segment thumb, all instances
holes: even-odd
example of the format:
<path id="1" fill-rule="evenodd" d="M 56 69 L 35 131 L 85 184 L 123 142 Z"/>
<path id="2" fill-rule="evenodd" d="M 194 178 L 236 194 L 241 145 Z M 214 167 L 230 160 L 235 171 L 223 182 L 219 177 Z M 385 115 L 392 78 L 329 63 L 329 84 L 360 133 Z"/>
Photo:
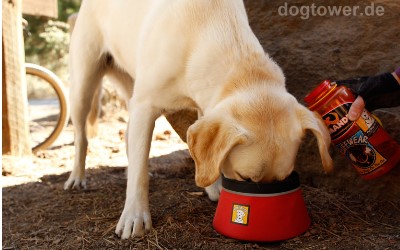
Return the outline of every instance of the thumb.
<path id="1" fill-rule="evenodd" d="M 361 115 L 365 107 L 365 103 L 362 97 L 360 96 L 359 95 L 351 106 L 348 114 L 348 118 L 352 121 L 356 121 Z"/>

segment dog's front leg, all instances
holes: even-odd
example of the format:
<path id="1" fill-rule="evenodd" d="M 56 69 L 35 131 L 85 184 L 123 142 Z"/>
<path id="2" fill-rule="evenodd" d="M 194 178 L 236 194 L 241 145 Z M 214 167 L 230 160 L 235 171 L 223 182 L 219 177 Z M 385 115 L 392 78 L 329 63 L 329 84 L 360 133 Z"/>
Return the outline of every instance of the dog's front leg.
<path id="1" fill-rule="evenodd" d="M 133 96 L 129 103 L 129 117 L 130 119 L 128 127 L 128 176 L 125 205 L 115 231 L 122 239 L 126 239 L 131 236 L 143 236 L 146 231 L 150 231 L 152 227 L 151 217 L 149 207 L 149 198 L 148 200 L 149 189 L 148 159 L 151 142 L 152 134 L 154 127 L 154 122 L 161 112 L 150 105 L 137 102 Z"/>

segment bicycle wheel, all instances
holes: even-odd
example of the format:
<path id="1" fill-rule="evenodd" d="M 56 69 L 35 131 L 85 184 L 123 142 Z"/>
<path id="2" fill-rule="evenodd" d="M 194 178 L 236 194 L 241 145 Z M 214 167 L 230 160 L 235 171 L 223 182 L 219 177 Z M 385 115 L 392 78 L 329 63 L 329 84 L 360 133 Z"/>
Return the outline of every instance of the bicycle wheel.
<path id="1" fill-rule="evenodd" d="M 44 140 L 40 142 L 36 145 L 31 148 L 34 153 L 39 150 L 47 148 L 53 144 L 67 124 L 69 117 L 69 105 L 68 100 L 66 96 L 66 92 L 62 82 L 54 73 L 47 69 L 41 66 L 34 64 L 30 63 L 26 63 L 25 66 L 27 75 L 31 75 L 39 78 L 51 86 L 55 93 L 59 103 L 59 113 L 58 118 L 53 130 L 51 132 Z"/>

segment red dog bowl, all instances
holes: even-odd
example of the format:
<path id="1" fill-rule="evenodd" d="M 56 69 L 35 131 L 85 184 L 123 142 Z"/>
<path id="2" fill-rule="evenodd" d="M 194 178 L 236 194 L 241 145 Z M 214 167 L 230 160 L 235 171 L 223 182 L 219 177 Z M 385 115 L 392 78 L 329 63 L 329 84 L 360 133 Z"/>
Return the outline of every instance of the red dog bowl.
<path id="1" fill-rule="evenodd" d="M 282 181 L 270 183 L 257 183 L 245 181 L 238 181 L 222 177 L 222 189 L 213 222 L 214 229 L 221 234 L 234 239 L 249 241 L 279 241 L 289 239 L 304 233 L 310 227 L 310 221 L 300 187 L 299 175 L 293 171 L 291 175 Z"/>

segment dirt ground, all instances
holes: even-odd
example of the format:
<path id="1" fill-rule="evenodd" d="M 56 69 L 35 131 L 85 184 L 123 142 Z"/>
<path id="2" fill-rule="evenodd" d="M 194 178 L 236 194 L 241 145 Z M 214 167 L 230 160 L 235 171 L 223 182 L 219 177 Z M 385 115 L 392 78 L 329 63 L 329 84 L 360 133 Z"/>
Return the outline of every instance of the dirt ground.
<path id="1" fill-rule="evenodd" d="M 2 156 L 2 249 L 233 249 L 400 249 L 400 198 L 386 198 L 384 190 L 388 193 L 400 190 L 397 175 L 365 185 L 356 174 L 349 168 L 340 155 L 334 155 L 336 171 L 332 176 L 323 176 L 314 139 L 306 137 L 297 159 L 304 197 L 312 222 L 310 229 L 303 234 L 287 241 L 268 243 L 242 242 L 219 235 L 211 226 L 217 203 L 211 202 L 194 183 L 194 164 L 187 151 L 187 147 L 163 118 L 157 121 L 150 156 L 150 206 L 154 229 L 150 234 L 140 238 L 122 241 L 113 233 L 124 204 L 126 183 L 125 170 L 127 163 L 125 153 L 124 132 L 127 117 L 126 112 L 112 105 L 107 105 L 99 126 L 99 137 L 90 140 L 87 163 L 88 189 L 78 191 L 63 191 L 63 184 L 67 179 L 74 157 L 72 125 L 69 125 L 52 148 L 40 152 L 31 158 L 18 159 Z M 381 0 L 371 1 L 385 7 L 385 15 L 381 17 L 311 17 L 307 21 L 296 17 L 282 17 L 277 14 L 277 10 L 285 1 L 250 1 L 245 1 L 252 27 L 264 47 L 283 69 L 287 78 L 288 89 L 300 100 L 314 85 L 326 78 L 336 79 L 362 75 L 369 75 L 391 70 L 400 64 L 398 24 L 400 16 L 400 5 L 397 1 Z M 381 114 L 395 121 L 399 121 L 399 109 Z M 286 1 L 296 6 L 311 5 L 311 0 Z M 325 5 L 346 5 L 347 1 L 334 1 L 326 0 Z M 351 5 L 365 5 L 366 1 L 354 0 Z M 397 125 L 390 131 L 400 139 Z M 380 191 L 375 188 L 378 184 L 382 186 Z"/>
<path id="2" fill-rule="evenodd" d="M 222 249 L 381 249 L 400 249 L 400 203 L 374 200 L 343 191 L 318 188 L 303 182 L 302 188 L 312 224 L 309 230 L 301 236 L 283 242 L 265 243 L 243 242 L 227 238 L 216 233 L 211 226 L 217 203 L 210 201 L 194 183 L 194 164 L 184 144 L 163 118 L 157 121 L 157 126 L 153 138 L 150 166 L 150 207 L 153 220 L 154 230 L 148 235 L 141 238 L 122 241 L 113 233 L 124 204 L 126 183 L 125 172 L 124 141 L 120 134 L 125 125 L 124 118 L 126 112 L 120 112 L 109 112 L 100 122 L 100 140 L 93 139 L 90 145 L 87 176 L 89 188 L 79 191 L 63 191 L 63 184 L 68 176 L 69 165 L 72 157 L 72 130 L 71 125 L 63 132 L 63 136 L 52 149 L 42 151 L 30 162 L 26 160 L 15 164 L 9 159 L 3 157 L 3 172 L 2 249 Z"/>
<path id="3" fill-rule="evenodd" d="M 304 196 L 312 221 L 312 227 L 304 234 L 289 241 L 265 244 L 241 242 L 218 235 L 211 226 L 216 203 L 209 201 L 200 188 L 194 185 L 194 166 L 186 150 L 179 150 L 166 155 L 152 157 L 150 163 L 151 180 L 150 185 L 150 204 L 153 217 L 154 229 L 150 235 L 135 240 L 121 241 L 114 233 L 115 226 L 123 207 L 126 183 L 125 168 L 117 166 L 112 167 L 107 164 L 100 164 L 95 168 L 90 169 L 87 174 L 89 186 L 87 190 L 79 191 L 63 191 L 62 186 L 69 174 L 43 175 L 39 180 L 3 188 L 3 249 L 233 249 L 260 249 L 264 248 L 285 249 L 400 249 L 400 213 L 399 204 L 374 201 L 337 191 L 333 192 L 307 185 L 302 186 Z M 55 167 L 66 169 L 61 160 L 71 146 L 66 145 L 59 148 L 42 151 L 33 166 L 24 166 L 34 168 L 39 164 L 43 174 Z M 114 149 L 124 142 L 111 143 L 119 132 L 118 126 L 106 129 L 108 122 L 119 124 L 119 121 L 102 121 L 102 138 L 109 142 L 112 158 L 117 158 L 120 152 Z M 97 161 L 106 163 L 109 159 L 110 155 L 91 150 L 88 157 L 98 157 Z M 155 134 L 155 142 L 172 143 L 163 141 L 165 133 Z M 55 166 L 51 162 L 47 168 L 42 159 L 59 162 Z M 8 175 L 14 174 L 11 168 Z"/>

